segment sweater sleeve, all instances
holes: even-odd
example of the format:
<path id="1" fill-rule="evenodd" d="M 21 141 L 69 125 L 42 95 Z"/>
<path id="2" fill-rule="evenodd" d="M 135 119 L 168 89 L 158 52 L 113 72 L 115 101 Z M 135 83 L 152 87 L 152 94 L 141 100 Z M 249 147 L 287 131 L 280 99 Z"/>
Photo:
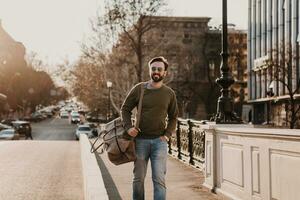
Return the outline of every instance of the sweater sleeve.
<path id="1" fill-rule="evenodd" d="M 174 131 L 175 132 L 177 121 L 178 113 L 178 109 L 176 96 L 174 92 L 172 92 L 172 96 L 168 109 L 168 122 L 167 127 L 165 133 L 165 134 L 169 139 Z"/>
<path id="2" fill-rule="evenodd" d="M 132 114 L 132 110 L 138 105 L 138 91 L 137 87 L 139 84 L 134 87 L 133 87 L 126 97 L 122 105 L 121 110 L 121 117 L 124 124 L 125 130 L 126 130 L 130 129 L 133 125 L 132 124 L 131 118 Z"/>

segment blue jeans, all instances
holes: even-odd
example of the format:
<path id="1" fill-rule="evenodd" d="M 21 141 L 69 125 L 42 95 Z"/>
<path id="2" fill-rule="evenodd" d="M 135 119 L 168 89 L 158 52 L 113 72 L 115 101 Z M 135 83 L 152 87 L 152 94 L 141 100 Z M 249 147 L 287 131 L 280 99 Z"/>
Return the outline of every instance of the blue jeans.
<path id="1" fill-rule="evenodd" d="M 168 144 L 166 141 L 162 141 L 160 138 L 150 139 L 144 139 L 136 138 L 136 151 L 137 159 L 134 163 L 134 167 L 133 174 L 134 172 L 133 187 L 133 200 L 145 200 L 144 189 L 144 182 L 147 171 L 147 167 L 149 159 L 151 160 L 152 177 L 154 192 L 154 200 L 166 200 L 166 189 L 165 182 L 166 168 L 167 156 Z"/>

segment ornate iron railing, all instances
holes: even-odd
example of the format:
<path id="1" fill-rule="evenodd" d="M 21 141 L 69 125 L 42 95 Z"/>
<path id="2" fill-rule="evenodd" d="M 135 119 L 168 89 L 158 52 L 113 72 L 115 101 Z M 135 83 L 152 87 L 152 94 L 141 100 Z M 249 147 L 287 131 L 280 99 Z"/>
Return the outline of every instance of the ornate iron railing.
<path id="1" fill-rule="evenodd" d="M 202 122 L 193 120 L 178 119 L 177 125 L 176 134 L 173 134 L 169 143 L 169 154 L 170 154 L 177 158 L 198 168 L 203 169 L 205 156 L 204 154 L 205 150 L 205 131 L 201 127 Z"/>

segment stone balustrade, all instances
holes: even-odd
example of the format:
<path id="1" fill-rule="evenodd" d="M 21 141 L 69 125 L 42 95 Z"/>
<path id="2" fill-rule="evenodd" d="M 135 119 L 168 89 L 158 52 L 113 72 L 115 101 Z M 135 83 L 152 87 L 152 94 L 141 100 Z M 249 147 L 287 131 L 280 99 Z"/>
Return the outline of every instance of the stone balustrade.
<path id="1" fill-rule="evenodd" d="M 245 125 L 223 125 L 210 124 L 200 126 L 205 132 L 205 186 L 216 192 L 232 199 L 253 199 L 257 200 L 274 199 L 285 199 L 294 200 L 299 199 L 300 195 L 299 187 L 300 183 L 300 130 L 282 129 L 273 129 L 255 128 Z"/>

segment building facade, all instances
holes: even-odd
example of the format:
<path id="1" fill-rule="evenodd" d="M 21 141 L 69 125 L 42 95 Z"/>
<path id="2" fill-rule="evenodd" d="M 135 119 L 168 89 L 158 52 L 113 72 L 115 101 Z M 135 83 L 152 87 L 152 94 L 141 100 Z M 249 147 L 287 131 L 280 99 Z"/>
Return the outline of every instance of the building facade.
<path id="1" fill-rule="evenodd" d="M 170 70 L 170 79 L 168 83 L 175 90 L 177 95 L 180 112 L 181 117 L 199 119 L 197 120 L 208 119 L 216 114 L 217 101 L 220 94 L 220 88 L 214 81 L 220 76 L 221 50 L 221 28 L 213 28 L 208 25 L 210 18 L 206 17 L 155 17 L 151 20 L 157 20 L 159 25 L 150 30 L 145 37 L 149 47 L 147 49 L 145 55 L 147 55 L 145 60 L 149 60 L 153 56 L 161 55 L 167 58 L 171 65 Z M 230 27 L 228 36 L 229 46 L 229 65 L 233 72 L 233 76 L 236 81 L 232 88 L 232 93 L 234 97 L 236 112 L 240 114 L 247 90 L 245 90 L 247 83 L 247 34 L 245 31 L 235 30 L 234 27 Z"/>
<path id="2" fill-rule="evenodd" d="M 20 65 L 24 66 L 25 64 L 25 49 L 24 45 L 20 42 L 15 41 L 5 30 L 2 26 L 1 21 L 0 19 L 0 68 L 2 68 L 9 65 L 15 65 L 13 66 Z"/>
<path id="3" fill-rule="evenodd" d="M 279 126 L 288 126 L 288 122 L 291 116 L 291 93 L 298 103 L 299 91 L 299 77 L 300 73 L 299 68 L 299 22 L 299 15 L 300 5 L 298 0 L 248 0 L 248 65 L 247 69 L 249 78 L 248 80 L 249 98 L 249 103 L 252 103 L 253 113 L 252 117 L 254 123 L 270 123 Z"/>

